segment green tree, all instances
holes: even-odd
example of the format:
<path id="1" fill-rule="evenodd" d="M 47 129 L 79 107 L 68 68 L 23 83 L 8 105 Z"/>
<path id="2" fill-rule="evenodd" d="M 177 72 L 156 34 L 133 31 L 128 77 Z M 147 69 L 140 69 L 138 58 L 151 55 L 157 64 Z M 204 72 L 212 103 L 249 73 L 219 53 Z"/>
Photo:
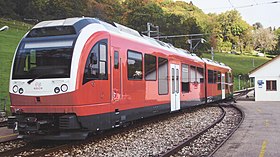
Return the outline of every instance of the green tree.
<path id="1" fill-rule="evenodd" d="M 264 53 L 269 50 L 273 50 L 275 47 L 277 43 L 277 38 L 275 34 L 269 29 L 261 28 L 260 28 L 253 31 L 253 45 L 255 50 L 259 50 Z"/>

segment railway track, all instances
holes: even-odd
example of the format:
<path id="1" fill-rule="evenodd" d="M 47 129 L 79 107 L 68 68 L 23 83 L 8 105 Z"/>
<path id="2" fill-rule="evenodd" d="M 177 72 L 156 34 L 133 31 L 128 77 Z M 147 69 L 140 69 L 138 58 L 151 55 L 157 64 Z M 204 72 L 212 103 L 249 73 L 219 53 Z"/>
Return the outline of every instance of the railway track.
<path id="1" fill-rule="evenodd" d="M 0 121 L 0 127 L 6 127 L 7 125 L 7 120 L 2 120 L 4 121 Z"/>
<path id="2" fill-rule="evenodd" d="M 171 149 L 164 153 L 159 155 L 160 157 L 179 156 L 212 156 L 229 138 L 236 131 L 243 121 L 244 119 L 244 115 L 243 111 L 238 108 L 237 107 L 232 105 L 228 106 L 229 105 L 222 107 L 224 112 L 222 116 L 218 119 L 211 125 L 200 132 L 199 132 L 191 137 L 184 139 L 180 144 L 175 146 Z M 234 119 L 233 117 L 239 122 L 235 122 L 235 126 L 233 127 L 231 126 L 227 128 L 226 125 L 231 125 L 234 123 L 229 123 L 230 120 Z M 240 118 L 236 117 L 236 114 L 232 115 L 234 111 L 233 110 L 234 110 L 240 113 Z M 228 130 L 224 133 L 221 133 L 222 131 L 220 130 Z"/>
<path id="3" fill-rule="evenodd" d="M 190 145 L 195 145 L 194 142 L 195 141 L 215 127 L 223 121 L 227 115 L 226 113 L 228 107 L 206 106 L 208 107 L 195 107 L 186 111 L 182 111 L 172 114 L 150 118 L 138 122 L 125 128 L 118 128 L 99 134 L 94 135 L 90 138 L 84 141 L 80 141 L 76 142 L 70 141 L 66 143 L 52 144 L 49 142 L 40 143 L 34 142 L 30 142 L 20 147 L 15 147 L 4 152 L 0 152 L 1 156 L 46 156 L 140 156 L 185 156 L 189 149 L 183 150 Z M 216 144 L 214 148 L 218 149 L 218 144 Z M 211 152 L 215 151 L 213 148 Z"/>
<path id="4" fill-rule="evenodd" d="M 180 143 L 181 137 L 186 137 L 190 136 L 199 130 L 202 130 L 206 127 L 211 123 L 220 117 L 223 113 L 219 107 L 213 106 L 211 107 L 207 107 L 200 109 L 194 109 L 188 112 L 180 112 L 170 115 L 166 117 L 161 116 L 159 120 L 148 123 L 143 125 L 143 124 L 138 127 L 133 127 L 129 129 L 123 130 L 120 133 L 97 140 L 93 140 L 82 144 L 70 146 L 70 147 L 45 155 L 48 156 L 158 156 L 159 153 L 168 149 L 172 148 L 174 143 Z"/>

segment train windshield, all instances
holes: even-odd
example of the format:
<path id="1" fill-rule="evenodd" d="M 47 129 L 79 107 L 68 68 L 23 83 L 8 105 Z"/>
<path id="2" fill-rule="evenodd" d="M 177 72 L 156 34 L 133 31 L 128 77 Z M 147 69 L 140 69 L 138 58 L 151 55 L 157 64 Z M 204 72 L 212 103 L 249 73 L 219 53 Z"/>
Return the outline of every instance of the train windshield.
<path id="1" fill-rule="evenodd" d="M 33 79 L 38 78 L 42 79 L 47 78 L 70 78 L 70 73 L 71 65 L 73 50 L 73 40 L 59 40 L 55 41 L 22 41 L 18 49 L 14 62 L 12 79 Z"/>

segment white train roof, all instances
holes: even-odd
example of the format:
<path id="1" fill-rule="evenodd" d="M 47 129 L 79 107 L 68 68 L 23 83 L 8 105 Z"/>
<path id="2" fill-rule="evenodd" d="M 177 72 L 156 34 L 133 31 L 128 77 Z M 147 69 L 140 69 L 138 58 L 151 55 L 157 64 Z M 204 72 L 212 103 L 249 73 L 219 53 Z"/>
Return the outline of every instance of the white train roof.
<path id="1" fill-rule="evenodd" d="M 203 61 L 210 65 L 219 66 L 217 67 L 225 68 L 231 70 L 231 68 L 223 63 L 222 62 L 214 61 L 210 59 L 206 58 L 202 58 Z"/>
<path id="2" fill-rule="evenodd" d="M 74 18 L 70 18 L 59 20 L 44 21 L 39 23 L 32 28 L 36 28 L 50 27 L 59 26 L 74 26 L 77 32 L 81 31 L 85 26 L 91 24 L 95 23 L 100 24 L 109 32 L 124 38 L 152 46 L 161 49 L 171 52 L 177 55 L 191 59 L 198 62 L 205 62 L 212 65 L 217 66 L 224 68 L 231 69 L 231 68 L 222 63 L 221 63 L 204 58 L 203 59 L 199 57 L 194 54 L 192 54 L 188 51 L 183 49 L 174 47 L 172 44 L 163 42 L 147 36 L 139 34 L 139 32 L 137 31 L 117 23 L 113 23 L 115 24 L 113 25 L 110 24 L 94 18 L 84 17 L 78 17 Z"/>

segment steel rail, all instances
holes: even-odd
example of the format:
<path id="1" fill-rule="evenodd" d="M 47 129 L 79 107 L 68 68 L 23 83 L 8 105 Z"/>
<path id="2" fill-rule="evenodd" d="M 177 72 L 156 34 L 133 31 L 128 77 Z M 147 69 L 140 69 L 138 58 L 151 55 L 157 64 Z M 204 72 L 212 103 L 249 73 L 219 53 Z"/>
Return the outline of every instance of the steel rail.
<path id="1" fill-rule="evenodd" d="M 223 113 L 221 115 L 216 121 L 200 132 L 196 134 L 189 138 L 184 139 L 183 141 L 171 149 L 166 152 L 162 153 L 164 154 L 159 154 L 159 157 L 168 157 L 175 154 L 176 153 L 184 147 L 186 146 L 199 137 L 210 129 L 214 127 L 217 124 L 222 121 L 225 116 L 226 112 L 224 110 L 221 106 L 219 106 L 221 109 Z"/>
<path id="2" fill-rule="evenodd" d="M 243 122 L 245 118 L 245 114 L 243 110 L 242 110 L 236 106 L 231 104 L 230 107 L 232 107 L 239 111 L 241 115 L 241 119 L 239 123 L 231 132 L 226 138 L 226 139 L 221 142 L 216 148 L 216 149 L 211 152 L 208 156 L 208 157 L 212 157 L 219 148 L 227 141 L 240 126 Z"/>

